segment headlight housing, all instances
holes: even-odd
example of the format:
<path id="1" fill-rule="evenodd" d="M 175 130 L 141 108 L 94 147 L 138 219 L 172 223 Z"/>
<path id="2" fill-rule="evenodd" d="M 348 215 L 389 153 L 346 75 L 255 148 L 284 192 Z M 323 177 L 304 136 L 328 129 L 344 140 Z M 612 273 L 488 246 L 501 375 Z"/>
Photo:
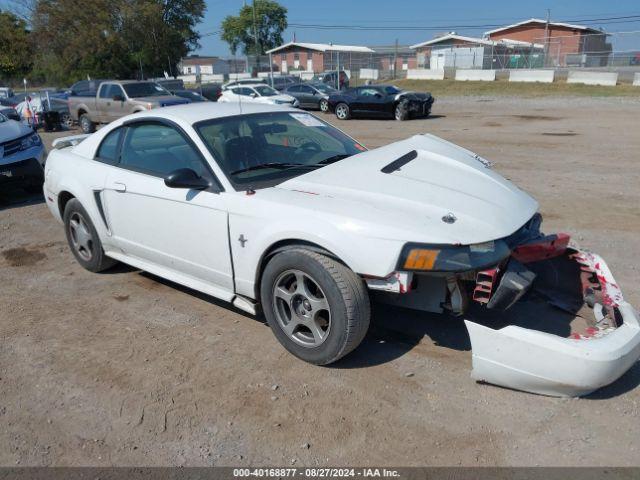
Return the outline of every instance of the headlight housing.
<path id="1" fill-rule="evenodd" d="M 38 134 L 34 132 L 34 133 L 29 135 L 22 139 L 20 149 L 23 150 L 37 146 L 41 145 L 42 143 L 40 138 Z"/>
<path id="2" fill-rule="evenodd" d="M 407 271 L 452 272 L 461 272 L 482 269 L 496 265 L 509 256 L 511 252 L 506 242 L 502 240 L 495 240 L 478 244 L 455 246 L 457 245 L 434 245 L 409 243 L 404 246 L 398 263 L 398 270 Z"/>

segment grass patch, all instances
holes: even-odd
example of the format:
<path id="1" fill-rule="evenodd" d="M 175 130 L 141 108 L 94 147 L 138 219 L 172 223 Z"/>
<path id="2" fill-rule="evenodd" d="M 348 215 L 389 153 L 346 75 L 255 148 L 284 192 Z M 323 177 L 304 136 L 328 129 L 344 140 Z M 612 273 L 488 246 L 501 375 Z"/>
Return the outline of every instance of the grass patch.
<path id="1" fill-rule="evenodd" d="M 444 79 L 446 80 L 399 80 L 384 82 L 393 84 L 403 89 L 417 91 L 430 91 L 435 97 L 442 96 L 480 96 L 484 95 L 491 96 L 495 95 L 529 97 L 558 96 L 622 97 L 640 97 L 640 87 L 627 84 L 612 87 L 575 84 L 568 84 L 564 82 L 559 82 L 547 84 L 543 83 L 531 83 L 509 82 L 505 80 L 497 80 L 492 82 L 476 81 L 458 81 Z"/>

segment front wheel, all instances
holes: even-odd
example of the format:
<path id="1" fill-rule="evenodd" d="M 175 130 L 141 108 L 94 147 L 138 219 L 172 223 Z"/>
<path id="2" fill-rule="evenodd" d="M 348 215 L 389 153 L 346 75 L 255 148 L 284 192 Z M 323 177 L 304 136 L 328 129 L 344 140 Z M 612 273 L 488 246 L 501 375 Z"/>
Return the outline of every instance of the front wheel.
<path id="1" fill-rule="evenodd" d="M 347 120 L 351 117 L 350 110 L 349 106 L 345 103 L 340 103 L 336 106 L 335 111 L 336 117 L 341 120 Z"/>
<path id="2" fill-rule="evenodd" d="M 261 302 L 268 323 L 279 342 L 291 353 L 304 361 L 318 365 L 326 365 L 336 361 L 353 350 L 361 343 L 369 327 L 370 315 L 369 298 L 363 280 L 344 265 L 329 257 L 307 249 L 296 248 L 276 254 L 268 263 L 263 274 L 261 284 Z"/>
<path id="3" fill-rule="evenodd" d="M 328 112 L 329 108 L 329 104 L 327 100 L 326 99 L 322 99 L 319 103 L 319 108 L 321 112 L 326 113 Z"/>
<path id="4" fill-rule="evenodd" d="M 403 121 L 408 119 L 409 115 L 408 109 L 408 105 L 405 103 L 398 103 L 395 108 L 394 114 L 394 118 L 399 121 Z"/>

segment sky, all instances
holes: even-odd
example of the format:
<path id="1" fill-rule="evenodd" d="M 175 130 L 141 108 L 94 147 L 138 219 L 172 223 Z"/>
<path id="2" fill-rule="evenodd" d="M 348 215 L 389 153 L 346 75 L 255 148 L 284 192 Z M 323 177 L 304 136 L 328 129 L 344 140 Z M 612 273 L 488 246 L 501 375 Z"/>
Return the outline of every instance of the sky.
<path id="1" fill-rule="evenodd" d="M 588 24 L 578 20 L 608 19 L 588 23 L 590 27 L 603 28 L 609 32 L 637 32 L 612 36 L 614 50 L 640 50 L 640 0 L 613 0 L 605 1 L 583 0 L 498 1 L 458 0 L 279 0 L 288 10 L 288 22 L 299 26 L 290 26 L 283 36 L 285 42 L 292 40 L 295 33 L 296 40 L 302 42 L 376 46 L 393 44 L 397 39 L 400 45 L 409 45 L 432 39 L 437 33 L 454 30 L 460 35 L 481 36 L 483 32 L 499 26 L 508 25 L 531 17 L 544 19 L 550 8 L 552 21 L 562 21 L 581 24 Z M 203 47 L 194 53 L 205 55 L 231 56 L 228 45 L 219 38 L 220 23 L 228 15 L 235 15 L 245 2 L 251 5 L 251 0 L 207 0 L 207 13 L 198 30 L 203 36 L 200 43 Z M 325 25 L 333 28 L 310 28 L 309 25 Z M 366 27 L 368 30 L 356 30 L 352 26 Z M 636 15 L 633 19 L 613 18 Z M 336 25 L 346 26 L 351 28 L 335 29 Z"/>

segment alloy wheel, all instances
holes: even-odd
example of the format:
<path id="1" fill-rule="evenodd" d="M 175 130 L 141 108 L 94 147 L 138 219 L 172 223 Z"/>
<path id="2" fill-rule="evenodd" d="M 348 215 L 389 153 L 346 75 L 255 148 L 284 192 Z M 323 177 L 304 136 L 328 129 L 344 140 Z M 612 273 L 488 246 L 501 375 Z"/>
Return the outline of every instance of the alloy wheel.
<path id="1" fill-rule="evenodd" d="M 339 119 L 346 119 L 348 114 L 348 108 L 345 104 L 341 104 L 336 107 L 336 114 Z"/>
<path id="2" fill-rule="evenodd" d="M 331 325 L 331 311 L 328 300 L 318 283 L 308 274 L 296 269 L 286 271 L 279 275 L 274 285 L 273 294 L 274 311 L 279 325 L 282 329 L 293 341 L 302 346 L 310 348 L 320 346 L 328 337 Z"/>
<path id="3" fill-rule="evenodd" d="M 90 230 L 83 216 L 78 212 L 74 212 L 71 216 L 69 223 L 69 231 L 72 245 L 78 254 L 83 260 L 88 261 L 92 259 L 93 255 L 94 241 Z"/>
<path id="4" fill-rule="evenodd" d="M 320 110 L 325 113 L 328 111 L 328 102 L 325 100 L 321 100 L 320 103 Z"/>

